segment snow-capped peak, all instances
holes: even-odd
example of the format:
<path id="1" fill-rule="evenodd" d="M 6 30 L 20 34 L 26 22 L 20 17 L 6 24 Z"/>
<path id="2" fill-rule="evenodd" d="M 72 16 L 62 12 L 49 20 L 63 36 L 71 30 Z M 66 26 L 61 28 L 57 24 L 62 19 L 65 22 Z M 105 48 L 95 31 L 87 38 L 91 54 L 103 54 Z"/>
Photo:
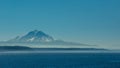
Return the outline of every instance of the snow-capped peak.
<path id="1" fill-rule="evenodd" d="M 50 36 L 43 32 L 41 31 L 36 30 L 32 31 L 28 32 L 29 33 L 23 36 L 18 38 L 19 37 L 12 39 L 12 41 L 23 42 L 50 42 L 55 40 Z"/>

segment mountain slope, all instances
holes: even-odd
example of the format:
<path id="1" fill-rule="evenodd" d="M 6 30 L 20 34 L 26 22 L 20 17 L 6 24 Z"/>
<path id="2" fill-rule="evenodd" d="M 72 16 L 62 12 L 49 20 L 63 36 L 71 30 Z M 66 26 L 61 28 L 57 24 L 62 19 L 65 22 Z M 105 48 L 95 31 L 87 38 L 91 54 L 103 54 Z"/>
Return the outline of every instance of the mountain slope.
<path id="1" fill-rule="evenodd" d="M 61 40 L 53 40 L 55 39 L 51 36 L 41 31 L 36 30 L 28 32 L 26 35 L 19 37 L 21 36 L 17 36 L 17 37 L 6 42 L 4 43 L 14 44 L 12 43 L 17 43 L 22 44 L 20 43 L 24 44 L 24 43 L 36 45 L 57 45 L 55 46 L 60 45 L 71 45 L 75 46 L 73 45 L 87 46 L 92 46 L 90 45 L 84 44 L 73 42 L 68 42 Z"/>

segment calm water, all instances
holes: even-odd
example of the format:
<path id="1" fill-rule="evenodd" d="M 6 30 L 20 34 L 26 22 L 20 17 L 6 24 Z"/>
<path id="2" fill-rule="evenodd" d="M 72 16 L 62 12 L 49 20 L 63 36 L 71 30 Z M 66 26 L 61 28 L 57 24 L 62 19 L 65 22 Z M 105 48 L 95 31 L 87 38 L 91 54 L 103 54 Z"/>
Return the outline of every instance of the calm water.
<path id="1" fill-rule="evenodd" d="M 9 54 L 5 53 L 7 54 L 0 54 L 0 68 L 120 68 L 120 53 L 17 53 L 19 54 L 12 53 L 7 53 Z"/>

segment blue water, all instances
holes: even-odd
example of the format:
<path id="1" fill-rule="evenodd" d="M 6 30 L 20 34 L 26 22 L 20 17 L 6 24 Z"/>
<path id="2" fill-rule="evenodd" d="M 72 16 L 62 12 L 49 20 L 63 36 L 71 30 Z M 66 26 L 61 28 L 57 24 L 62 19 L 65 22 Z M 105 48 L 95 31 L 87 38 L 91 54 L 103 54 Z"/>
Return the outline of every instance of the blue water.
<path id="1" fill-rule="evenodd" d="M 120 53 L 22 53 L 14 54 L 16 53 L 12 54 L 8 53 L 9 54 L 0 54 L 0 68 L 120 68 Z"/>

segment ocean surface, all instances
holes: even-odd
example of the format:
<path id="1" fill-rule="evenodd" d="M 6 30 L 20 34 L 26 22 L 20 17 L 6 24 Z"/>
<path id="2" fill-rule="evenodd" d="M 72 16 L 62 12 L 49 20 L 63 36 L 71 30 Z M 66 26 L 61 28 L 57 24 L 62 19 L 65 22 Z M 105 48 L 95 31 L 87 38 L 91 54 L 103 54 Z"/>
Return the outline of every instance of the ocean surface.
<path id="1" fill-rule="evenodd" d="M 0 68 L 120 68 L 120 55 L 119 51 L 118 53 L 113 52 L 115 53 L 94 53 L 90 52 L 92 53 L 85 52 L 81 53 L 82 52 L 78 53 L 80 52 L 74 53 L 70 52 L 66 53 L 68 52 L 63 53 L 65 52 L 60 52 L 56 53 L 58 52 L 51 53 L 53 52 L 49 53 L 45 52 L 46 53 L 39 52 L 23 53 L 25 52 L 18 53 L 12 52 L 14 53 L 0 53 Z"/>

